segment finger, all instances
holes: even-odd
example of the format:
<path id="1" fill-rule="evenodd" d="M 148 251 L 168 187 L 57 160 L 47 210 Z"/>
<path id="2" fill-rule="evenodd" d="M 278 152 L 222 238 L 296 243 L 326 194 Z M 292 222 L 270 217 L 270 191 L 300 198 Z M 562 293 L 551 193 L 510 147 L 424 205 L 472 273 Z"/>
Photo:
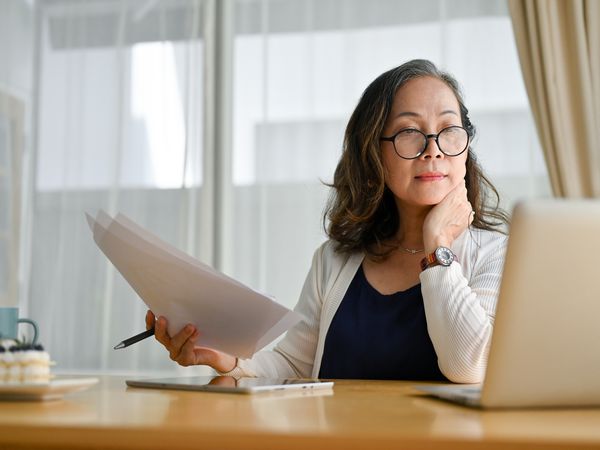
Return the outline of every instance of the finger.
<path id="1" fill-rule="evenodd" d="M 462 181 L 457 183 L 453 190 L 454 192 L 455 193 L 462 194 L 467 192 L 466 183 L 464 179 Z"/>
<path id="2" fill-rule="evenodd" d="M 151 310 L 148 310 L 146 314 L 145 321 L 146 325 L 146 329 L 150 329 L 154 327 L 156 318 L 155 317 Z"/>
<path id="3" fill-rule="evenodd" d="M 155 339 L 169 349 L 171 343 L 171 339 L 167 331 L 167 320 L 161 316 L 155 322 Z"/>
<path id="4" fill-rule="evenodd" d="M 195 344 L 199 334 L 196 330 L 185 342 L 181 348 L 179 354 L 175 356 L 177 363 L 183 366 L 188 366 L 198 364 L 197 357 L 195 350 L 196 345 Z"/>
<path id="5" fill-rule="evenodd" d="M 188 340 L 196 331 L 195 327 L 193 325 L 189 324 L 184 327 L 184 328 L 171 338 L 169 348 L 171 359 L 176 360 L 179 356 L 184 346 Z"/>
<path id="6" fill-rule="evenodd" d="M 456 205 L 462 202 L 468 202 L 468 193 L 466 187 L 463 183 L 458 183 L 447 195 L 442 201 L 442 203 L 447 202 L 445 203 Z"/>

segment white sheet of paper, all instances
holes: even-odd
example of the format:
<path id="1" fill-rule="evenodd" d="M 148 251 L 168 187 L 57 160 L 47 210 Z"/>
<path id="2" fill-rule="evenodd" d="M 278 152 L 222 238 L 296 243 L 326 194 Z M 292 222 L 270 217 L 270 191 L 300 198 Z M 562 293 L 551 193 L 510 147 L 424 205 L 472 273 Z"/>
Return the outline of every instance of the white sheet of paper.
<path id="1" fill-rule="evenodd" d="M 301 320 L 300 315 L 288 309 L 266 296 L 221 273 L 170 245 L 121 214 L 113 218 L 103 211 L 99 211 L 95 219 L 85 214 L 98 246 L 146 304 L 155 314 L 166 317 L 169 324 L 168 331 L 172 336 L 189 323 L 195 325 L 201 334 L 198 344 L 244 358 L 248 358 Z"/>

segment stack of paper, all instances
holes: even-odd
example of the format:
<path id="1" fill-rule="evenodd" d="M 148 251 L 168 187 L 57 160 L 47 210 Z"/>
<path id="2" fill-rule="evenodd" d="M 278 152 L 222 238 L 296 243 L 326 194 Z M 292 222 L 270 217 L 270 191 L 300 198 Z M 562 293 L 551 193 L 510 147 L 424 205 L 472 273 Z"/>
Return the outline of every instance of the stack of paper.
<path id="1" fill-rule="evenodd" d="M 120 213 L 113 218 L 103 211 L 99 211 L 95 219 L 86 214 L 95 242 L 156 316 L 164 316 L 168 321 L 169 334 L 174 335 L 189 323 L 195 325 L 201 334 L 197 344 L 244 358 L 248 358 L 298 322 L 301 316 L 260 293 L 202 263 L 158 238 Z"/>

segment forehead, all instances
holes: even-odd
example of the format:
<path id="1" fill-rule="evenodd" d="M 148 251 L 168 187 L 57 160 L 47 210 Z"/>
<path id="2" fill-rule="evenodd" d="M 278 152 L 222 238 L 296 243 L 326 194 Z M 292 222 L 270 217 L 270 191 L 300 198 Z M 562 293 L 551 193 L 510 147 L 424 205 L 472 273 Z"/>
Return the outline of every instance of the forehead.
<path id="1" fill-rule="evenodd" d="M 431 77 L 420 77 L 410 80 L 397 90 L 395 95 L 391 113 L 392 117 L 403 112 L 430 113 L 437 113 L 448 110 L 454 110 L 458 115 L 460 111 L 458 101 L 452 89 L 443 81 L 437 78 Z"/>

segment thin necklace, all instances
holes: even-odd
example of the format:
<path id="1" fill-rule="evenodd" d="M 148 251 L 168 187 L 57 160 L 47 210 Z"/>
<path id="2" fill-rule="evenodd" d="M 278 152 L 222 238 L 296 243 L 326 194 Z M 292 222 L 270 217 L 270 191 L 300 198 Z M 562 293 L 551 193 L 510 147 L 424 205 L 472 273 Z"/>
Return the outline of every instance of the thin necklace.
<path id="1" fill-rule="evenodd" d="M 424 251 L 424 249 L 413 249 L 407 248 L 400 246 L 400 249 L 407 253 L 411 254 L 412 255 L 419 253 Z"/>

